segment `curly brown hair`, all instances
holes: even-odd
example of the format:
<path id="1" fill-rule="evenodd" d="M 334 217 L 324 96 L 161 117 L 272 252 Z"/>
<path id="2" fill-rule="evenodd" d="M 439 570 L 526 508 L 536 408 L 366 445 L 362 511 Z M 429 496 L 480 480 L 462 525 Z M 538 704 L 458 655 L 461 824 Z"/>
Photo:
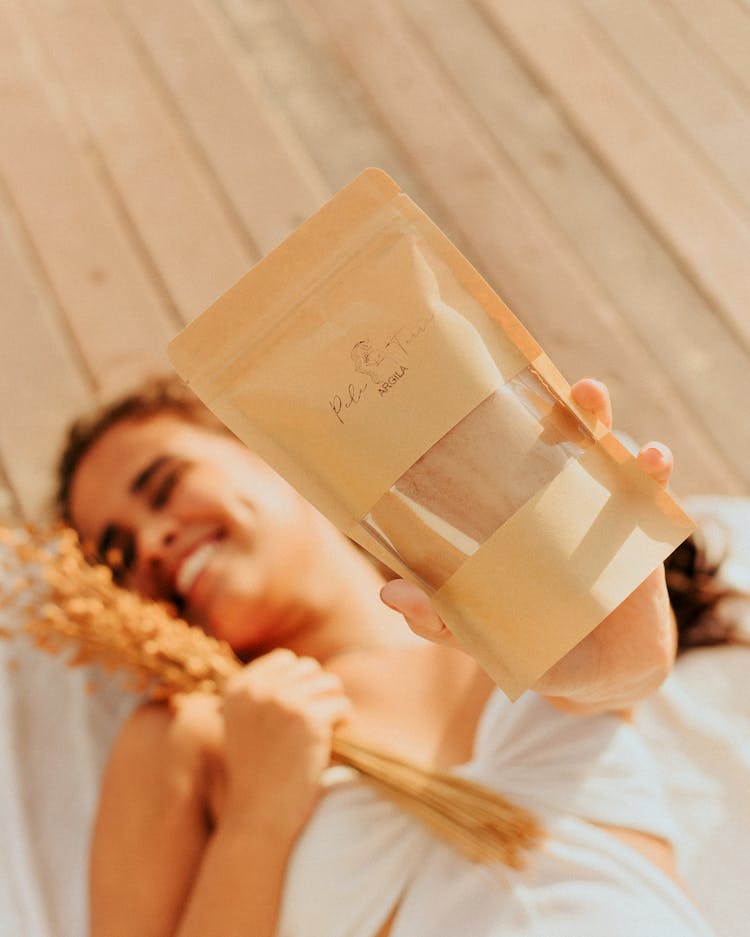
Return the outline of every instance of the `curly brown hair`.
<path id="1" fill-rule="evenodd" d="M 124 420 L 139 420 L 163 413 L 171 413 L 190 423 L 202 426 L 217 432 L 229 433 L 225 426 L 217 419 L 180 379 L 173 375 L 159 375 L 149 378 L 133 390 L 101 406 L 90 414 L 86 415 L 75 421 L 69 429 L 57 467 L 57 484 L 55 503 L 60 517 L 67 523 L 71 524 L 70 501 L 72 481 L 78 465 L 91 447 L 108 429 Z"/>
<path id="2" fill-rule="evenodd" d="M 727 600 L 750 601 L 750 596 L 722 582 L 721 569 L 729 551 L 728 536 L 717 556 L 716 543 L 709 550 L 703 530 L 699 527 L 694 534 L 682 543 L 665 561 L 666 583 L 678 630 L 678 653 L 697 647 L 727 644 L 749 644 L 750 638 L 737 618 L 725 612 Z"/>

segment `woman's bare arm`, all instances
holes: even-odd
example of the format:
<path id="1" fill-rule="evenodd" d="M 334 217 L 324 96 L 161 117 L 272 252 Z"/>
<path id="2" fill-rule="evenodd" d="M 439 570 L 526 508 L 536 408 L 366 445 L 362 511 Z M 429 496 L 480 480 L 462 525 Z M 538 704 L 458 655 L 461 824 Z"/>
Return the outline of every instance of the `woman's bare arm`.
<path id="1" fill-rule="evenodd" d="M 91 871 L 91 937 L 248 937 L 271 937 L 275 933 L 286 865 L 291 848 L 317 797 L 319 776 L 329 761 L 332 726 L 346 714 L 348 706 L 336 677 L 324 673 L 316 663 L 279 650 L 252 663 L 231 680 L 220 709 L 210 701 L 191 700 L 172 715 L 163 707 L 145 707 L 129 721 L 115 746 L 106 775 L 93 841 Z M 215 827 L 211 815 L 213 765 L 226 763 L 226 790 Z"/>
<path id="2" fill-rule="evenodd" d="M 207 745 L 217 736 L 218 713 L 202 712 L 204 707 L 192 705 L 173 714 L 163 705 L 152 704 L 138 710 L 127 722 L 117 740 L 106 770 L 92 844 L 90 870 L 90 912 L 92 937 L 172 937 L 175 933 L 210 834 L 206 762 Z"/>

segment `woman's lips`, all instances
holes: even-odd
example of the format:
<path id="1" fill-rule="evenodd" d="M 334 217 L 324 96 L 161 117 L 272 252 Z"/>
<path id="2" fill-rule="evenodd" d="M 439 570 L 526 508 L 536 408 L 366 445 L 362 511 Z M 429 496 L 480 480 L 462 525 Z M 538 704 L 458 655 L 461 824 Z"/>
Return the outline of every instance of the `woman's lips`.
<path id="1" fill-rule="evenodd" d="M 182 558 L 176 573 L 174 583 L 175 592 L 184 600 L 190 601 L 190 596 L 202 574 L 220 546 L 221 538 L 213 538 L 199 544 Z"/>

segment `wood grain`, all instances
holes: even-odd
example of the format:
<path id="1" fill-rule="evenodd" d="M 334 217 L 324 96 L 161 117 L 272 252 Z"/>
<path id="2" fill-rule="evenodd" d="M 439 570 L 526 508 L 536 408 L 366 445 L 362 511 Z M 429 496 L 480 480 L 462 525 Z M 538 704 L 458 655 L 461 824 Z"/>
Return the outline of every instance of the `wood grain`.
<path id="1" fill-rule="evenodd" d="M 621 328 L 632 332 L 651 349 L 658 350 L 658 364 L 668 382 L 666 402 L 691 413 L 691 419 L 745 485 L 750 483 L 750 425 L 740 407 L 727 406 L 726 384 L 750 391 L 750 359 L 701 293 L 603 167 L 586 148 L 569 123 L 478 14 L 460 0 L 442 0 L 439 11 L 427 0 L 410 0 L 402 6 L 432 52 L 523 179 L 546 212 L 548 225 L 558 230 L 586 268 L 588 276 L 608 295 L 621 321 Z"/>
<path id="2" fill-rule="evenodd" d="M 0 59 L 4 63 L 0 79 L 0 169 L 14 204 L 33 240 L 37 254 L 74 334 L 87 368 L 100 388 L 111 389 L 130 382 L 144 367 L 166 367 L 165 345 L 175 330 L 175 320 L 151 282 L 127 230 L 86 146 L 71 133 L 64 104 L 44 86 L 45 63 L 17 3 L 0 5 Z"/>
<path id="3" fill-rule="evenodd" d="M 550 0 L 543 5 L 529 4 L 521 0 L 481 0 L 481 5 L 549 95 L 555 99 L 573 125 L 675 255 L 745 347 L 750 348 L 750 271 L 746 260 L 750 253 L 750 223 L 740 218 L 731 199 L 717 187 L 703 165 L 681 143 L 648 99 L 643 97 L 609 55 L 587 19 L 570 3 Z"/>
<path id="4" fill-rule="evenodd" d="M 243 58 L 214 5 L 200 0 L 164 0 L 156 5 L 149 0 L 126 0 L 117 4 L 150 54 L 186 124 L 260 254 L 266 253 L 327 199 L 328 190 L 294 132 L 269 103 L 252 63 Z"/>
<path id="5" fill-rule="evenodd" d="M 650 438 L 669 438 L 676 419 L 683 429 L 675 443 L 680 469 L 679 482 L 688 490 L 700 479 L 713 476 L 711 485 L 733 485 L 731 470 L 706 450 L 705 440 L 693 428 L 689 408 L 670 398 L 663 374 L 652 354 L 622 322 L 612 302 L 592 280 L 558 232 L 549 226 L 538 200 L 529 197 L 528 187 L 493 145 L 486 131 L 471 118 L 462 99 L 436 67 L 410 42 L 407 28 L 391 6 L 383 3 L 366 14 L 342 0 L 306 0 L 324 18 L 330 34 L 394 136 L 400 141 L 422 183 L 452 218 L 467 256 L 482 270 L 571 381 L 593 371 L 611 386 L 620 428 L 636 437 L 647 413 Z"/>
<path id="6" fill-rule="evenodd" d="M 158 276 L 184 323 L 190 320 L 238 279 L 251 263 L 253 253 L 200 164 L 178 116 L 174 115 L 164 94 L 106 6 L 95 0 L 68 0 L 64 5 L 52 0 L 32 0 L 33 22 L 71 98 L 75 101 L 120 202 Z"/>
<path id="7" fill-rule="evenodd" d="M 13 494 L 6 496 L 6 507 L 9 513 L 38 518 L 50 515 L 50 496 L 56 460 L 67 423 L 91 403 L 91 390 L 57 307 L 30 255 L 17 224 L 12 226 L 6 204 L 0 216 L 0 281 L 3 286 L 3 301 L 0 305 L 0 398 L 0 447 L 4 471 Z M 0 518 L 6 513 L 0 504 Z"/>
<path id="8" fill-rule="evenodd" d="M 456 242 L 533 332 L 570 380 L 593 373 L 611 386 L 617 426 L 641 442 L 661 437 L 676 450 L 678 492 L 750 492 L 750 427 L 742 405 L 750 390 L 750 161 L 750 4 L 745 0 L 545 0 L 544 5 L 515 0 L 386 0 L 376 5 L 324 0 L 8 0 L 0 5 L 0 327 L 0 511 L 5 518 L 40 517 L 48 510 L 52 470 L 64 429 L 73 415 L 166 364 L 165 346 L 176 331 L 367 164 L 383 166 Z"/>

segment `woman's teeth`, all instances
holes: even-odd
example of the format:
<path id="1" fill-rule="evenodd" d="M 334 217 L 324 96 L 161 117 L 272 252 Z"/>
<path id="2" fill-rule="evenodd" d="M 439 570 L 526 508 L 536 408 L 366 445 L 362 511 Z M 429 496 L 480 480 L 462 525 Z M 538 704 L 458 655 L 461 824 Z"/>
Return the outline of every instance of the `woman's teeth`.
<path id="1" fill-rule="evenodd" d="M 175 580 L 175 590 L 182 598 L 186 597 L 193 584 L 204 569 L 219 546 L 218 541 L 211 541 L 198 546 L 181 564 Z"/>

